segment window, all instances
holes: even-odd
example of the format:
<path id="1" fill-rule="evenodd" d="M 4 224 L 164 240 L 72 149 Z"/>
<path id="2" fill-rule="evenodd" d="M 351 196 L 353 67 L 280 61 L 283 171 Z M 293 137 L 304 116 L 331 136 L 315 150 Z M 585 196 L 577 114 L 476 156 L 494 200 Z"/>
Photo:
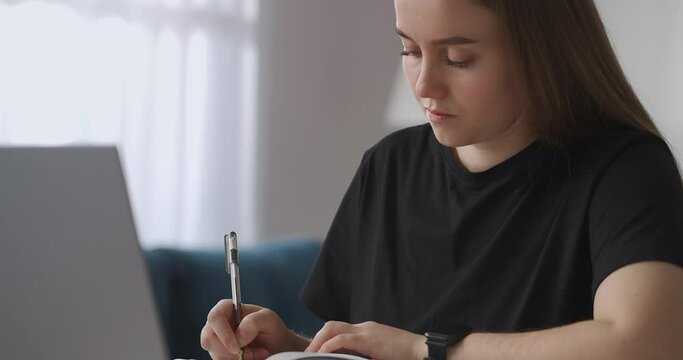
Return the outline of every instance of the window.
<path id="1" fill-rule="evenodd" d="M 23 145 L 114 144 L 119 146 L 140 238 L 144 246 L 191 246 L 220 245 L 223 233 L 232 230 L 240 231 L 243 239 L 248 242 L 256 237 L 253 226 L 255 121 L 254 102 L 257 54 L 253 35 L 258 13 L 257 0 L 88 0 L 0 1 L 0 145 Z"/>

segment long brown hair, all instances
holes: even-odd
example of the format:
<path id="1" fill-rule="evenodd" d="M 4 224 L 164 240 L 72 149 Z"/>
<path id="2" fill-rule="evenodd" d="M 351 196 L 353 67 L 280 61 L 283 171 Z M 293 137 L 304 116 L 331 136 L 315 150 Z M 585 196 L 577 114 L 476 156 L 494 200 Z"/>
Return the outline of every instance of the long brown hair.
<path id="1" fill-rule="evenodd" d="M 523 81 L 526 85 L 526 95 L 525 113 L 542 141 L 550 145 L 563 146 L 574 138 L 598 133 L 618 124 L 646 131 L 661 137 L 660 132 L 636 95 L 623 72 L 608 38 L 606 31 L 593 0 L 476 0 L 499 15 L 510 35 Z"/>

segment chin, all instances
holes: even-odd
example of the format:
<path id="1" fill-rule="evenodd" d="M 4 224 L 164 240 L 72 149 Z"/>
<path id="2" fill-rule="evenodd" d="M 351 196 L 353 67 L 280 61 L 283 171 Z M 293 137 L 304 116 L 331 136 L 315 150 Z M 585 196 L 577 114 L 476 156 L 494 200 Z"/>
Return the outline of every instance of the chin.
<path id="1" fill-rule="evenodd" d="M 460 131 L 453 131 L 456 129 L 447 129 L 431 124 L 433 132 L 438 142 L 443 145 L 451 148 L 456 147 L 460 147 L 470 145 L 474 143 L 473 139 L 464 132 Z"/>

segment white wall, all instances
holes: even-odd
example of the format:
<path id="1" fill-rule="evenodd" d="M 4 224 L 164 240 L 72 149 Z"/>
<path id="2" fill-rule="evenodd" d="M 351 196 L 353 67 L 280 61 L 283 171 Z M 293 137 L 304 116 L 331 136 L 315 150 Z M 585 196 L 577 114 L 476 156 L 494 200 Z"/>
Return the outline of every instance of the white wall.
<path id="1" fill-rule="evenodd" d="M 339 203 L 360 161 L 363 152 L 390 131 L 384 123 L 385 106 L 396 68 L 400 63 L 400 42 L 395 34 L 393 1 L 342 0 L 263 0 L 261 4 L 260 64 L 258 104 L 258 195 L 257 225 L 260 230 L 259 239 L 270 239 L 297 234 L 310 234 L 321 238 L 325 235 Z"/>
<path id="2" fill-rule="evenodd" d="M 359 0 L 261 0 L 260 54 L 261 58 L 258 103 L 258 140 L 260 144 L 258 151 L 258 238 L 270 239 L 299 234 L 308 234 L 323 237 L 364 151 L 391 130 L 385 123 L 384 112 L 393 79 L 399 65 L 400 44 L 394 32 L 393 2 L 388 0 L 375 1 Z M 678 125 L 683 117 L 683 70 L 679 64 L 683 61 L 683 2 L 679 0 L 596 0 L 626 72 L 636 90 L 662 130 L 666 134 L 679 158 L 683 158 L 683 127 Z"/>
<path id="3" fill-rule="evenodd" d="M 683 79 L 683 0 L 595 0 L 626 74 L 646 107 L 663 133 L 670 143 L 679 160 L 683 160 Z"/>

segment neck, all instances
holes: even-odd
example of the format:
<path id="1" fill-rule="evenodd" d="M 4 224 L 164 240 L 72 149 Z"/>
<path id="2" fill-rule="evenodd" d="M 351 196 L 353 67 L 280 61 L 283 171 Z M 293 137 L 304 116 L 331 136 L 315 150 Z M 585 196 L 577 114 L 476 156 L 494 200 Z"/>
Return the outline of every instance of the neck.
<path id="1" fill-rule="evenodd" d="M 502 135 L 489 141 L 458 147 L 452 148 L 452 153 L 469 172 L 475 173 L 485 171 L 505 161 L 518 153 L 534 142 L 537 137 L 528 127 L 523 126 L 518 122 Z"/>

